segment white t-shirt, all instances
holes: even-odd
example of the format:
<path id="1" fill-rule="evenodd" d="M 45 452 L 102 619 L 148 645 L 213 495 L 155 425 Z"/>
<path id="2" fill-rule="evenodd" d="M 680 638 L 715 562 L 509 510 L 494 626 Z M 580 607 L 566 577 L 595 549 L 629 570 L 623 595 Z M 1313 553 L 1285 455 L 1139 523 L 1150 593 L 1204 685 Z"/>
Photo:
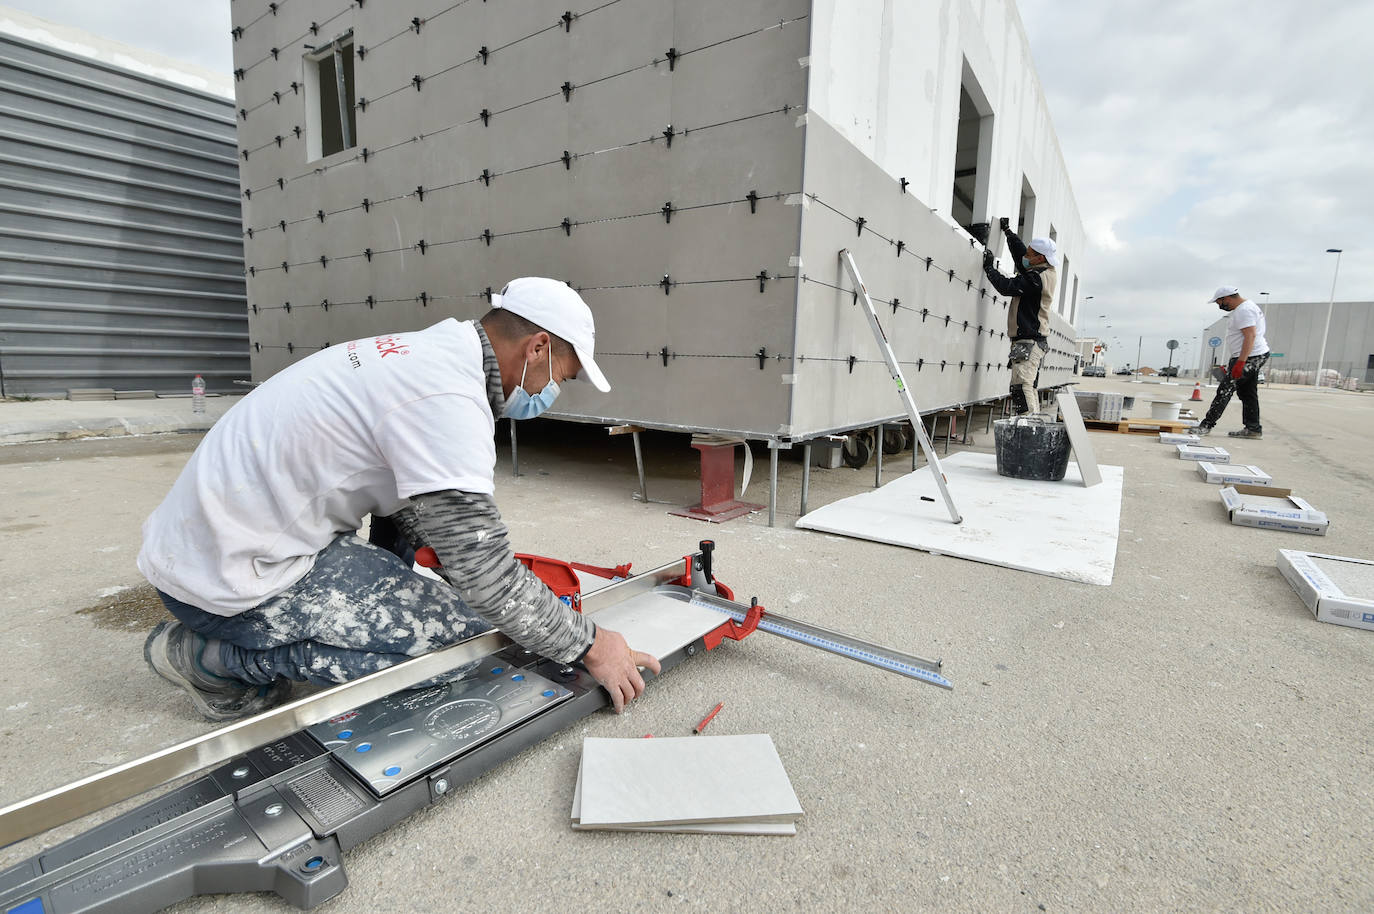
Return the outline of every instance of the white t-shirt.
<path id="1" fill-rule="evenodd" d="M 296 583 L 312 568 L 317 554 L 340 534 L 357 530 L 366 514 L 394 514 L 410 496 L 448 489 L 494 494 L 494 419 L 487 397 L 481 343 L 473 323 L 449 319 L 424 330 L 392 334 L 336 345 L 303 359 L 261 384 L 217 421 L 192 456 L 167 497 L 145 522 L 138 568 L 156 587 L 177 599 L 219 615 L 232 616 L 256 606 Z"/>
<path id="2" fill-rule="evenodd" d="M 1246 300 L 1230 312 L 1227 334 L 1227 351 L 1230 358 L 1238 358 L 1244 346 L 1243 328 L 1255 327 L 1255 339 L 1249 355 L 1254 356 L 1264 354 L 1270 351 L 1265 335 L 1266 321 L 1261 309 L 1250 300 Z"/>

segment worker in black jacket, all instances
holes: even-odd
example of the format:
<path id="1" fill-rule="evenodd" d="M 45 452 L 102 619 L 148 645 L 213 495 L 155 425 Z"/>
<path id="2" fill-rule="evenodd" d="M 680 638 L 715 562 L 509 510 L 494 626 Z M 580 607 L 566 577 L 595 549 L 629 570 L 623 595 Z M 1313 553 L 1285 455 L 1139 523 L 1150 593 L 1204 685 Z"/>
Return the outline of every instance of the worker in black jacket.
<path id="1" fill-rule="evenodd" d="M 1008 218 L 1002 218 L 999 225 L 1006 237 L 1009 251 L 1016 260 L 1016 274 L 1007 278 L 997 270 L 992 250 L 984 248 L 984 270 L 990 281 L 999 293 L 1010 297 L 1007 336 L 1011 340 L 1010 357 L 1011 376 L 1010 391 L 1015 414 L 1038 412 L 1039 402 L 1036 385 L 1040 365 L 1047 348 L 1059 257 L 1055 241 L 1044 238 L 1034 238 L 1028 246 L 1010 229 Z"/>

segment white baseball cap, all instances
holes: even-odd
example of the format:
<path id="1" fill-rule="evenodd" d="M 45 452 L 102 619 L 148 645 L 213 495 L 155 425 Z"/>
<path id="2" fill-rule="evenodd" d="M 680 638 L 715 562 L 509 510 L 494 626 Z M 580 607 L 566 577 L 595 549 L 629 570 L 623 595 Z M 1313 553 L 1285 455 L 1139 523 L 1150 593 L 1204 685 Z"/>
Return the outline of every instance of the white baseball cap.
<path id="1" fill-rule="evenodd" d="M 570 343 L 582 365 L 577 377 L 589 381 L 601 392 L 608 392 L 611 388 L 604 375 L 593 359 L 595 328 L 591 310 L 579 294 L 565 283 L 553 279 L 538 277 L 524 277 L 512 280 L 499 294 L 492 294 L 492 307 L 506 309 Z"/>
<path id="2" fill-rule="evenodd" d="M 1218 299 L 1239 293 L 1237 287 L 1227 285 L 1219 287 L 1209 301 L 1214 304 Z"/>
<path id="3" fill-rule="evenodd" d="M 1060 265 L 1060 260 L 1055 241 L 1047 238 L 1034 238 L 1028 245 L 1029 248 L 1036 251 L 1044 256 L 1050 265 L 1058 269 Z"/>

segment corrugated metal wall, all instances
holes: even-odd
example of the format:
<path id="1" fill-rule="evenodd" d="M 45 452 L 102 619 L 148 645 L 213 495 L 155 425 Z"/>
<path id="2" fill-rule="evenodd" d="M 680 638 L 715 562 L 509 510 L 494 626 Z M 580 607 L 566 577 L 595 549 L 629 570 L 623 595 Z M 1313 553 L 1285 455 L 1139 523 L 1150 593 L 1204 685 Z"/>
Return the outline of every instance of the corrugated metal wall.
<path id="1" fill-rule="evenodd" d="M 241 215 L 232 102 L 0 34 L 0 368 L 6 394 L 59 394 L 73 386 L 188 392 L 193 374 L 201 373 L 210 389 L 231 390 L 233 379 L 249 377 Z"/>

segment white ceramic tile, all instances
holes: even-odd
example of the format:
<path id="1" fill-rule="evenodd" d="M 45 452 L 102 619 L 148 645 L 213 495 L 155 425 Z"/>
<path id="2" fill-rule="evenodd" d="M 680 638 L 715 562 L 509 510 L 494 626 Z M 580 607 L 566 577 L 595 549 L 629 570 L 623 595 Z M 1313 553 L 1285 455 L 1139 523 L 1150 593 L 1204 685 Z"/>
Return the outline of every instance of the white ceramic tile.
<path id="1" fill-rule="evenodd" d="M 598 626 L 622 633 L 632 649 L 650 654 L 660 659 L 672 652 L 690 643 L 728 620 L 724 614 L 661 594 L 647 593 L 606 608 L 591 616 Z"/>
<path id="2" fill-rule="evenodd" d="M 734 822 L 753 823 L 791 823 L 803 813 L 770 736 L 764 734 L 640 739 L 585 738 L 578 796 L 580 827 L 698 825 Z"/>
<path id="3" fill-rule="evenodd" d="M 1100 466 L 1103 484 L 1085 489 L 1075 463 L 1070 463 L 1065 480 L 1056 483 L 1013 479 L 997 475 L 994 455 L 963 452 L 942 461 L 952 496 L 965 521 L 957 526 L 949 521 L 928 466 L 877 489 L 814 510 L 796 523 L 800 527 L 914 548 L 1090 584 L 1110 585 L 1114 571 L 1124 474 L 1122 467 Z"/>
<path id="4" fill-rule="evenodd" d="M 1090 438 L 1082 419 L 1075 397 L 1070 393 L 1059 392 L 1056 396 L 1073 449 L 1083 485 L 1088 488 L 1102 484 L 1102 479 Z"/>

